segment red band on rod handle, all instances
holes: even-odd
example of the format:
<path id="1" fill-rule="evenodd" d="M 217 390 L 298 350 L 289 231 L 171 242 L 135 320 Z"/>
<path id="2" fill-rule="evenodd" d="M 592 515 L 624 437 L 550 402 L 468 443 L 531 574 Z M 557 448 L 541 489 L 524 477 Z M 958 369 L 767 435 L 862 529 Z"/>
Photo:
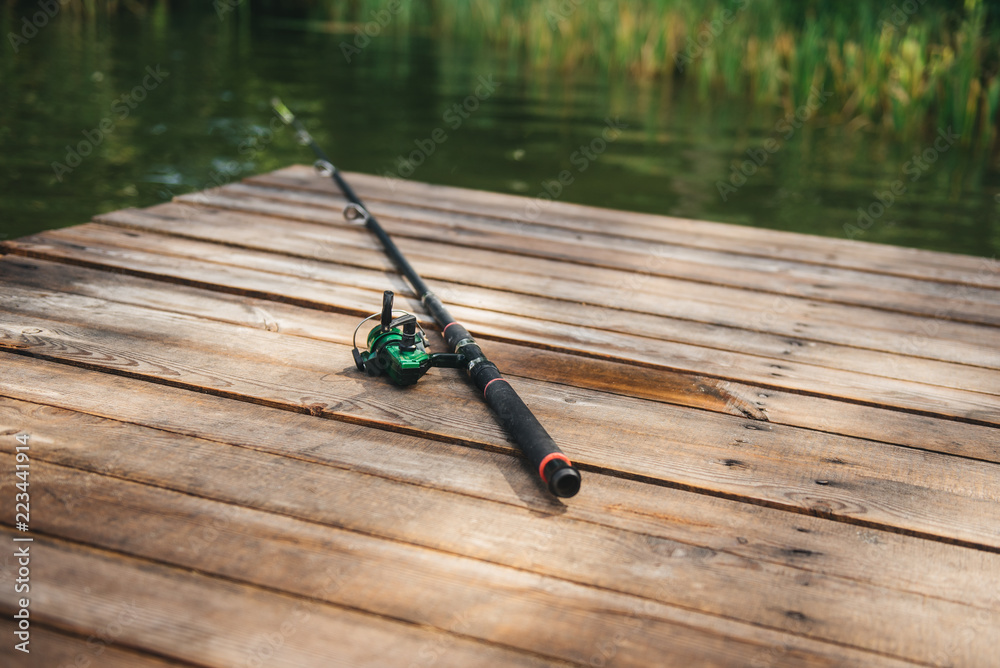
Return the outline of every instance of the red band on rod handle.
<path id="1" fill-rule="evenodd" d="M 543 481 L 548 485 L 548 481 L 544 473 L 544 470 L 546 466 L 551 460 L 560 459 L 566 462 L 567 464 L 572 465 L 572 463 L 565 454 L 556 452 L 558 453 L 551 453 L 542 460 L 539 466 L 539 474 Z"/>
<path id="2" fill-rule="evenodd" d="M 500 381 L 507 382 L 506 379 L 502 378 L 495 378 L 491 380 L 485 385 L 485 386 L 483 390 L 485 397 L 486 391 L 491 384 L 495 382 Z"/>

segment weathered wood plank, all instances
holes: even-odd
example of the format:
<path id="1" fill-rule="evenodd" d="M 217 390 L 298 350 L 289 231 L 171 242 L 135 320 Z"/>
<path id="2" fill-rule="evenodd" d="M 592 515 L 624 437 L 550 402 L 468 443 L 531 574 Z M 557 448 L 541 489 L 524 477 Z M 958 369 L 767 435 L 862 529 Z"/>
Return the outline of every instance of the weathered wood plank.
<path id="1" fill-rule="evenodd" d="M 201 666 L 221 667 L 254 665 L 257 658 L 270 665 L 294 668 L 337 665 L 364 666 L 408 665 L 429 648 L 446 647 L 437 657 L 436 666 L 529 666 L 572 665 L 550 658 L 545 659 L 429 629 L 337 607 L 309 598 L 287 595 L 39 536 L 33 544 L 33 614 L 44 623 L 84 635 L 112 624 L 124 608 L 135 608 L 134 623 L 122 626 L 120 642 Z M 9 611 L 15 596 L 10 588 L 2 588 L 0 606 Z M 8 541 L 13 532 L 3 526 L 0 537 Z M 326 581 L 331 586 L 336 582 L 335 575 Z"/>
<path id="2" fill-rule="evenodd" d="M 619 283 L 609 286 L 587 286 L 586 290 L 574 282 L 569 292 L 557 292 L 549 279 L 540 291 L 538 281 L 524 282 L 518 297 L 557 299 L 560 309 L 567 306 L 567 297 L 574 294 L 579 302 L 603 308 L 602 324 L 619 309 L 634 317 L 648 314 L 714 325 L 875 349 L 977 365 L 996 366 L 995 327 L 950 321 L 938 314 L 931 318 L 801 299 L 786 295 L 770 295 L 749 291 L 738 295 L 729 289 L 691 284 L 682 291 L 672 291 L 668 300 L 659 292 L 649 290 L 649 280 L 630 274 Z M 283 264 L 270 251 L 264 256 L 247 248 L 246 253 L 256 259 L 259 266 L 308 277 L 329 276 L 328 280 L 355 285 L 364 278 L 363 268 L 397 274 L 382 254 L 373 250 L 374 240 L 351 229 L 356 246 L 331 243 L 326 231 L 337 229 L 333 224 L 321 233 L 314 230 L 302 253 Z M 222 254 L 217 246 L 171 243 L 151 237 L 138 237 L 126 229 L 115 233 L 96 225 L 85 225 L 5 244 L 9 249 L 25 249 L 30 241 L 74 244 L 75 250 L 84 252 L 94 244 L 196 258 L 202 257 L 230 265 L 236 253 Z M 488 289 L 494 286 L 507 293 L 512 287 L 505 275 L 493 283 L 466 269 L 435 281 L 438 290 L 454 301 L 470 288 L 482 290 L 478 285 L 469 285 L 473 276 Z M 270 232 L 261 247 L 270 249 L 280 242 L 272 227 L 276 219 L 266 218 Z M 980 346 L 955 360 L 953 356 L 961 353 L 961 344 Z M 352 268 L 346 272 L 340 271 L 332 259 Z M 234 223 L 237 228 L 253 220 L 247 213 L 242 223 Z M 216 240 L 225 239 L 229 235 L 216 232 Z M 500 303 L 489 310 L 505 311 Z M 200 249 L 195 255 L 185 249 Z M 122 212 L 121 217 L 138 215 Z"/>
<path id="3" fill-rule="evenodd" d="M 192 315 L 265 330 L 349 344 L 359 316 L 346 316 L 274 301 L 244 297 L 89 268 L 15 256 L 0 256 L 0 281 L 41 292 L 53 290 L 106 300 Z M 723 389 L 716 379 L 668 371 L 621 365 L 611 361 L 578 356 L 498 341 L 489 343 L 491 357 L 507 375 L 521 376 L 732 414 L 767 419 L 754 403 Z M 339 309 L 359 311 L 371 307 L 367 291 L 363 300 L 350 296 L 338 304 Z M 417 310 L 424 329 L 432 333 L 440 329 Z M 409 310 L 420 309 L 417 302 L 402 296 L 397 303 Z M 897 414 L 889 411 L 889 420 Z"/>
<path id="4" fill-rule="evenodd" d="M 637 213 L 555 202 L 533 221 L 524 212 L 531 198 L 399 180 L 390 181 L 369 174 L 347 173 L 346 177 L 366 201 L 394 203 L 451 213 L 481 216 L 520 233 L 535 229 L 544 234 L 544 228 L 628 238 L 768 258 L 787 258 L 819 265 L 922 279 L 974 284 L 981 278 L 982 259 L 930 251 L 741 226 Z M 329 178 L 319 178 L 309 166 L 292 166 L 278 171 L 246 178 L 245 183 L 296 189 L 335 197 L 338 193 Z M 1000 287 L 1000 277 L 993 270 L 985 276 L 984 286 Z"/>
<path id="5" fill-rule="evenodd" d="M 661 604 L 646 598 L 623 595 L 525 571 L 229 504 L 44 463 L 34 473 L 48 491 L 36 513 L 42 519 L 38 529 L 50 534 L 231 579 L 488 641 L 499 645 L 587 665 L 602 661 L 615 666 L 647 666 L 652 656 L 667 664 L 743 666 L 747 657 L 774 658 L 776 665 L 877 665 L 898 663 L 884 657 Z M 336 587 L 324 586 L 331 574 L 339 574 Z"/>
<path id="6" fill-rule="evenodd" d="M 942 415 L 979 423 L 995 424 L 1000 416 L 995 386 L 1000 386 L 1000 377 L 993 373 L 981 381 L 986 385 L 976 392 L 819 367 L 789 360 L 780 362 L 759 356 L 649 339 L 641 335 L 617 333 L 570 325 L 555 328 L 545 321 L 490 311 L 482 324 L 483 312 L 458 306 L 452 310 L 457 318 L 471 325 L 473 332 L 594 355 L 706 374 L 774 388 L 840 398 L 872 405 L 884 405 L 922 413 Z M 365 274 L 337 269 L 336 265 L 286 258 L 272 254 L 232 249 L 214 243 L 192 251 L 191 258 L 207 255 L 211 261 L 225 256 L 227 262 L 242 262 L 249 280 L 256 282 L 257 290 L 248 291 L 252 296 L 269 296 L 260 290 L 277 290 L 279 279 L 260 275 L 270 268 L 275 274 L 296 275 L 308 279 L 291 281 L 300 300 L 315 293 L 323 301 L 341 290 L 324 284 L 325 280 L 348 280 L 379 291 L 389 285 L 406 294 L 402 279 L 393 274 Z M 124 253 L 134 270 L 149 275 L 155 262 L 169 274 L 179 271 L 177 258 L 130 249 L 91 245 L 87 248 L 56 240 L 53 235 L 64 235 L 65 231 L 47 232 L 44 243 L 20 247 L 26 252 L 39 252 L 50 258 L 79 260 L 84 251 L 98 254 L 104 262 L 119 263 Z M 188 245 L 202 242 L 149 235 L 142 243 L 166 242 L 175 254 Z M 213 268 L 198 259 L 198 266 L 179 270 L 191 273 L 195 283 L 204 286 L 205 270 Z M 89 226 L 87 231 L 116 235 L 141 233 Z M 235 269 L 230 264 L 221 271 L 230 280 Z M 53 245 L 63 246 L 63 255 L 53 253 Z M 444 294 L 451 298 L 462 290 L 458 287 Z M 310 279 L 323 279 L 309 286 Z"/>
<path id="7" fill-rule="evenodd" d="M 354 658 L 377 666 L 374 649 L 403 635 L 412 650 L 455 640 L 481 665 L 593 664 L 599 657 L 575 635 L 606 636 L 619 665 L 642 665 L 659 652 L 680 663 L 862 665 L 900 658 L 926 664 L 987 664 L 1000 632 L 1000 599 L 987 583 L 1000 582 L 1000 498 L 995 465 L 1000 417 L 996 263 L 928 254 L 925 275 L 903 266 L 904 252 L 879 265 L 874 247 L 833 243 L 810 250 L 797 235 L 771 236 L 709 224 L 702 239 L 688 222 L 625 215 L 619 237 L 612 213 L 556 206 L 555 224 L 520 226 L 514 199 L 401 184 L 412 193 L 393 198 L 397 185 L 371 178 L 379 212 L 459 317 L 524 370 L 512 383 L 589 476 L 585 494 L 566 505 L 549 498 L 523 469 L 503 435 L 457 374 L 433 373 L 415 393 L 354 377 L 345 342 L 358 314 L 369 312 L 383 286 L 402 284 L 367 235 L 338 223 L 340 200 L 307 183 L 232 186 L 151 211 L 112 214 L 113 228 L 95 225 L 5 244 L 3 250 L 71 263 L 77 285 L 64 289 L 52 274 L 15 280 L 0 300 L 0 346 L 20 354 L 0 353 L 0 434 L 29 425 L 45 485 L 45 530 L 101 549 L 45 538 L 65 580 L 103 562 L 105 581 L 124 563 L 123 588 L 183 581 L 153 628 L 173 627 L 137 650 L 193 663 L 190 653 L 162 651 L 191 633 L 176 616 L 204 579 L 215 606 L 208 611 L 224 646 L 217 665 L 238 661 L 232 639 L 263 632 L 229 613 L 308 602 L 324 612 L 323 640 L 296 645 L 287 665 L 319 665 L 330 636 L 363 635 Z M 332 548 L 341 564 L 364 564 L 353 590 L 315 597 L 317 570 Z M 72 620 L 61 610 L 81 592 L 65 591 L 38 622 L 56 634 L 85 635 L 109 603 Z M 645 245 L 669 248 L 667 266 L 635 274 Z M 196 527 L 220 527 L 224 529 L 196 551 L 178 541 Z M 551 609 L 558 640 L 546 645 L 536 623 Z M 632 633 L 639 601 L 660 606 Z M 497 595 L 496 618 L 473 619 Z M 663 379 L 671 386 L 635 389 L 628 384 Z M 457 627 L 454 604 L 474 617 Z M 840 429 L 886 443 L 821 432 Z M 413 657 L 395 646 L 397 663 Z M 212 652 L 220 643 L 198 638 Z"/>
<path id="8" fill-rule="evenodd" d="M 451 245 L 451 262 L 440 262 L 442 243 L 400 237 L 397 243 L 410 260 L 417 263 L 424 278 L 465 281 L 486 287 L 506 284 L 508 290 L 532 293 L 532 286 L 539 283 L 549 294 L 564 295 L 567 300 L 576 301 L 579 295 L 587 295 L 585 302 L 607 304 L 600 300 L 605 292 L 616 293 L 615 303 L 631 305 L 635 298 L 630 293 L 640 293 L 700 295 L 726 303 L 738 303 L 749 296 L 779 296 L 954 320 L 962 322 L 997 325 L 1000 321 L 994 307 L 1000 298 L 997 290 L 965 285 L 960 286 L 888 277 L 870 277 L 877 290 L 846 270 L 835 276 L 820 274 L 812 278 L 747 271 L 738 272 L 726 283 L 705 282 L 708 277 L 727 273 L 724 267 L 706 267 L 696 264 L 684 276 L 675 276 L 671 270 L 681 265 L 653 255 L 652 270 L 643 272 L 639 289 L 629 289 L 630 282 L 636 282 L 636 268 L 605 268 L 599 265 L 582 266 L 576 263 L 464 246 L 458 254 Z M 335 221 L 337 213 L 333 209 L 251 197 L 244 193 L 228 197 L 223 189 L 176 198 L 178 202 L 201 202 L 217 208 L 324 224 Z M 903 282 L 910 290 L 902 290 L 899 285 L 878 286 L 878 284 Z M 280 247 L 283 239 L 277 237 L 272 241 Z"/>
<path id="9" fill-rule="evenodd" d="M 27 401 L 0 404 L 14 409 L 11 429 L 24 427 L 28 418 L 50 429 L 55 425 L 44 405 L 297 459 L 314 465 L 335 467 L 432 489 L 481 497 L 498 503 L 530 508 L 536 516 L 559 516 L 698 546 L 752 560 L 791 566 L 804 572 L 824 574 L 985 608 L 994 607 L 993 592 L 981 587 L 982 573 L 1000 573 L 1000 555 L 896 534 L 869 530 L 827 520 L 599 474 L 588 474 L 585 491 L 566 505 L 555 501 L 529 479 L 509 454 L 475 450 L 401 434 L 385 433 L 350 424 L 320 422 L 312 417 L 38 360 L 14 358 L 5 365 L 8 372 L 3 394 Z M 75 451 L 71 442 L 53 440 L 46 448 L 68 464 L 83 462 L 95 470 L 122 476 L 143 467 L 141 461 L 128 468 L 123 467 L 132 450 Z"/>
<path id="10" fill-rule="evenodd" d="M 0 633 L 5 640 L 0 647 L 0 663 L 11 668 L 25 668 L 34 666 L 40 668 L 71 668 L 97 666 L 104 668 L 147 668 L 192 667 L 196 665 L 174 659 L 168 660 L 116 644 L 120 622 L 113 620 L 95 633 L 85 636 L 76 636 L 41 625 L 36 621 L 31 625 L 30 653 L 26 654 L 14 649 L 13 642 L 5 642 L 14 636 L 15 625 L 9 615 L 4 615 L 0 622 Z M 127 604 L 121 610 L 126 616 L 132 613 Z"/>
<path id="11" fill-rule="evenodd" d="M 973 387 L 981 384 L 964 376 L 983 372 L 930 361 L 900 364 L 898 359 L 865 348 L 857 326 L 851 327 L 847 345 L 831 345 L 825 341 L 812 340 L 807 331 L 800 331 L 793 336 L 759 331 L 760 312 L 744 313 L 744 319 L 753 329 L 745 329 L 717 323 L 717 312 L 709 322 L 692 321 L 690 312 L 681 319 L 557 300 L 561 295 L 511 295 L 504 291 L 508 286 L 496 284 L 491 288 L 462 285 L 460 292 L 449 286 L 447 291 L 465 305 L 538 319 L 627 333 L 640 332 L 646 337 L 766 356 L 778 359 L 794 359 L 816 365 L 894 377 L 911 372 L 906 378 L 959 387 Z M 375 241 L 367 231 L 324 226 L 319 233 L 313 225 L 211 209 L 199 210 L 205 220 L 184 219 L 177 205 L 164 205 L 147 210 L 126 210 L 99 217 L 102 222 L 128 228 L 267 251 L 283 251 L 297 256 L 385 271 L 392 270 L 383 252 L 375 247 Z M 1000 369 L 1000 351 L 989 348 L 963 362 Z M 922 357 L 920 348 L 909 341 L 894 337 L 895 352 Z M 641 288 L 644 279 L 640 277 L 623 289 Z M 436 256 L 441 257 L 447 247 L 441 246 Z M 405 249 L 408 255 L 421 256 Z"/>
<path id="12" fill-rule="evenodd" d="M 64 463 L 88 470 L 100 465 L 101 455 L 140 442 L 146 447 L 116 461 L 108 473 L 192 494 L 443 551 L 713 614 L 917 661 L 944 652 L 969 613 L 982 615 L 987 631 L 970 642 L 954 660 L 965 665 L 990 655 L 1000 623 L 1000 604 L 984 610 L 816 574 L 805 576 L 797 569 L 765 562 L 752 562 L 698 547 L 581 522 L 557 515 L 541 518 L 529 510 L 459 494 L 445 493 L 348 471 L 323 467 L 212 442 L 77 415 L 65 416 L 49 408 L 41 420 L 26 420 L 23 413 L 14 417 L 32 435 L 34 460 L 39 464 L 59 452 L 76 454 Z M 57 500 L 78 498 L 80 493 L 53 483 Z M 258 560 L 258 553 L 241 549 L 242 559 Z M 131 497 L 118 495 L 119 502 L 131 509 Z M 870 613 L 858 615 L 859 607 L 869 607 Z M 114 503 L 116 493 L 103 497 Z"/>
<path id="13" fill-rule="evenodd" d="M 446 214 L 390 203 L 379 203 L 372 211 L 395 237 L 413 239 L 412 251 L 433 254 L 433 249 L 445 244 L 469 248 L 496 250 L 534 258 L 551 259 L 593 267 L 606 267 L 698 282 L 843 303 L 880 307 L 886 299 L 905 304 L 914 296 L 977 300 L 993 303 L 1000 301 L 1000 293 L 985 284 L 1000 267 L 984 258 L 979 275 L 960 286 L 930 280 L 926 277 L 904 278 L 841 267 L 834 269 L 777 257 L 761 258 L 748 255 L 662 244 L 657 246 L 620 237 L 566 231 L 558 237 L 525 234 L 520 228 L 514 233 L 496 233 L 496 225 L 483 225 L 484 219 L 461 214 Z M 238 183 L 201 193 L 176 198 L 178 203 L 215 204 L 238 211 L 256 209 L 265 200 L 287 205 L 296 217 L 323 223 L 340 214 L 347 200 L 339 195 L 306 195 L 301 191 Z M 303 205 L 334 214 L 318 216 Z M 281 216 L 283 209 L 263 206 Z"/>
<path id="14" fill-rule="evenodd" d="M 1000 543 L 995 464 L 906 449 L 716 414 L 695 412 L 663 404 L 514 378 L 511 383 L 574 461 L 586 467 L 653 478 L 674 484 L 852 521 L 997 549 Z M 510 448 L 503 432 L 464 379 L 455 373 L 427 375 L 416 393 L 348 373 L 353 364 L 333 365 L 327 360 L 350 360 L 349 347 L 106 302 L 72 305 L 72 299 L 53 301 L 51 296 L 6 304 L 0 320 L 0 347 L 288 409 L 482 446 Z M 25 315 L 18 311 L 50 310 L 58 302 L 58 321 Z"/>
<path id="15" fill-rule="evenodd" d="M 992 428 L 784 392 L 767 390 L 731 381 L 635 366 L 494 341 L 489 342 L 489 355 L 507 374 L 709 410 L 868 439 L 1000 462 L 1000 445 Z M 0 280 L 41 291 L 59 289 L 76 294 L 203 317 L 246 326 L 348 344 L 357 319 L 274 301 L 255 299 L 69 265 L 10 256 L 0 259 Z M 361 312 L 370 306 L 362 293 L 361 297 L 346 295 L 338 303 L 339 308 Z M 419 314 L 420 305 L 402 298 L 399 303 Z M 424 320 L 424 325 L 430 332 L 437 326 Z"/>

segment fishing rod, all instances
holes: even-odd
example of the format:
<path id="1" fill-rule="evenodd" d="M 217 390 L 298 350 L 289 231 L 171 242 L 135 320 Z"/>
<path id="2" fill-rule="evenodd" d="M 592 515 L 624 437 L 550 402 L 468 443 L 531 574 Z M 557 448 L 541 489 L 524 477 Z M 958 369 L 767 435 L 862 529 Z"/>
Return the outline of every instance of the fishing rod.
<path id="1" fill-rule="evenodd" d="M 433 293 L 302 124 L 278 98 L 272 98 L 272 107 L 284 122 L 294 128 L 301 143 L 310 146 L 317 158 L 316 168 L 324 176 L 329 175 L 349 202 L 343 213 L 347 220 L 360 221 L 378 238 L 391 261 L 407 280 L 425 308 L 437 323 L 451 353 L 430 354 L 426 350 L 426 338 L 414 315 L 393 309 L 393 295 L 391 291 L 384 292 L 382 311 L 363 320 L 355 331 L 353 354 L 357 368 L 373 376 L 385 374 L 397 385 L 412 385 L 431 367 L 465 368 L 510 437 L 516 443 L 552 494 L 558 497 L 573 497 L 579 490 L 582 476 L 524 403 L 493 362 L 489 361 L 468 330 L 454 319 L 437 296 Z M 380 321 L 368 334 L 366 352 L 359 352 L 356 342 L 357 332 L 365 322 L 377 317 Z"/>

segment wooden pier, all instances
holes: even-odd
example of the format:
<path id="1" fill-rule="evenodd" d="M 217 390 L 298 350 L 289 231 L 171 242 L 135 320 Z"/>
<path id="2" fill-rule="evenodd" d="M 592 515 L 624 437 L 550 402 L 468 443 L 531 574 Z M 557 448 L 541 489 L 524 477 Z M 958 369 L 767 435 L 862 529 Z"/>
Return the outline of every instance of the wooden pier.
<path id="1" fill-rule="evenodd" d="M 358 320 L 378 310 L 384 288 L 397 291 L 399 307 L 419 313 L 438 351 L 440 340 L 367 230 L 342 220 L 343 199 L 328 180 L 299 165 L 145 209 L 108 213 L 87 224 L 2 243 L 0 262 L 0 551 L 3 666 L 387 667 L 502 666 L 997 666 L 1000 643 L 1000 264 L 993 260 L 556 203 L 536 211 L 525 198 L 353 174 L 347 177 L 428 282 L 475 335 L 584 476 L 581 494 L 562 503 L 541 489 L 466 378 L 454 370 L 434 369 L 416 386 L 402 389 L 356 371 L 349 344 Z M 30 599 L 30 655 L 14 649 L 21 598 Z M 15 592 L 21 546 L 30 548 L 30 593 Z M 26 488 L 30 498 L 29 531 L 17 530 L 14 496 Z"/>

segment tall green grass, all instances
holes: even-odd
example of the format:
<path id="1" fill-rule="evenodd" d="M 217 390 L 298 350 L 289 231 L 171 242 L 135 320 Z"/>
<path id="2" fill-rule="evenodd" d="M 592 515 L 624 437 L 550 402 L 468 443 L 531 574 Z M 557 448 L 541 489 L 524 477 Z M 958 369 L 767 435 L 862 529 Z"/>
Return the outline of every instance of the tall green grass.
<path id="1" fill-rule="evenodd" d="M 1000 13 L 1000 3 L 968 0 L 961 4 L 932 0 L 887 0 L 883 3 L 811 0 L 639 0 L 612 2 L 605 0 L 431 0 L 419 14 L 415 12 L 393 27 L 405 31 L 414 20 L 426 21 L 438 36 L 510 50 L 533 67 L 563 70 L 590 69 L 646 79 L 669 80 L 694 87 L 703 95 L 722 92 L 758 103 L 777 103 L 791 111 L 806 102 L 814 86 L 834 94 L 819 115 L 855 128 L 867 127 L 907 135 L 952 126 L 965 143 L 995 144 L 1000 100 L 1000 33 L 993 13 Z M 325 0 L 313 9 L 338 20 L 365 22 L 389 0 Z"/>
<path id="2" fill-rule="evenodd" d="M 700 95 L 723 94 L 756 103 L 778 104 L 791 112 L 807 101 L 814 86 L 834 94 L 819 111 L 819 116 L 855 129 L 864 127 L 907 136 L 951 125 L 965 143 L 996 144 L 1000 90 L 1000 0 L 880 0 L 875 4 L 862 0 L 399 0 L 402 8 L 382 30 L 405 33 L 420 28 L 466 49 L 503 49 L 520 58 L 530 67 L 551 70 L 590 70 L 693 87 Z M 296 13 L 330 21 L 341 30 L 346 26 L 362 27 L 392 6 L 393 0 L 214 0 L 230 4 L 238 14 L 261 16 Z M 170 5 L 166 0 L 68 0 L 67 11 L 84 17 L 103 10 L 163 13 Z M 38 3 L 18 2 L 24 8 Z"/>

